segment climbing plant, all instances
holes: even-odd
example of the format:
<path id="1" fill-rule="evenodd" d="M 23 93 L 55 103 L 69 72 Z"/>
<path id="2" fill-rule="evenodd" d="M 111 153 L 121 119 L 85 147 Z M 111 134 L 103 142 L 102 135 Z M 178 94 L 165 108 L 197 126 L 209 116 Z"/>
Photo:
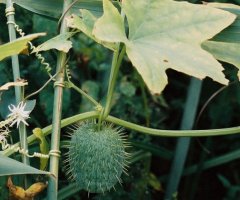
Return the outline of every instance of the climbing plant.
<path id="1" fill-rule="evenodd" d="M 138 143 L 140 133 L 144 133 L 147 141 L 149 136 L 168 137 L 200 137 L 239 134 L 239 127 L 197 130 L 185 130 L 192 129 L 197 103 L 193 104 L 194 84 L 200 91 L 201 87 L 198 81 L 208 77 L 213 84 L 229 85 L 229 80 L 224 73 L 221 61 L 240 67 L 238 58 L 239 46 L 238 34 L 239 28 L 239 6 L 233 4 L 213 3 L 195 4 L 183 1 L 163 0 L 126 0 L 118 1 L 102 0 L 74 1 L 70 0 L 49 2 L 44 0 L 39 2 L 31 0 L 0 0 L 6 7 L 6 27 L 8 27 L 10 42 L 0 46 L 0 60 L 3 64 L 7 57 L 11 56 L 13 80 L 7 81 L 0 87 L 2 120 L 0 124 L 1 161 L 0 176 L 9 176 L 6 181 L 10 198 L 21 199 L 32 199 L 36 196 L 49 199 L 65 199 L 72 196 L 80 190 L 84 190 L 88 193 L 105 193 L 114 189 L 118 192 L 118 183 L 123 184 L 126 178 L 121 178 L 126 174 L 131 173 L 131 165 L 142 160 L 147 160 L 144 168 L 147 172 L 147 183 L 158 191 L 162 191 L 160 182 L 154 174 L 150 173 L 150 154 L 131 150 L 133 146 L 148 150 L 144 144 Z M 175 71 L 194 77 L 188 93 L 189 103 L 193 108 L 186 106 L 185 110 L 190 109 L 187 114 L 192 120 L 188 126 L 182 125 L 181 130 L 172 130 L 160 128 L 159 124 L 151 128 L 150 110 L 147 101 L 150 97 L 152 102 L 161 102 L 159 107 L 167 107 L 165 100 L 161 96 L 168 83 L 168 70 Z M 49 31 L 44 29 L 46 24 L 39 25 L 44 33 L 27 34 L 17 21 L 16 5 L 37 14 L 52 19 Z M 175 186 L 168 185 L 164 199 L 175 198 L 179 179 L 176 177 Z M 59 177 L 63 171 L 73 185 L 63 187 L 58 193 Z M 37 67 L 22 67 L 18 58 L 23 53 L 25 58 L 41 65 Z M 82 65 L 87 64 L 95 70 L 93 74 L 84 73 L 84 69 L 79 73 L 77 63 L 79 59 Z M 17 174 L 36 174 L 36 178 L 22 177 L 23 182 L 10 177 Z M 122 116 L 126 114 L 121 108 L 125 105 L 130 105 L 132 116 L 126 120 Z M 70 103 L 70 92 L 82 98 L 80 103 L 74 105 Z M 135 123 L 136 116 L 144 116 L 147 125 Z M 28 89 L 27 85 L 32 86 L 32 78 L 38 81 L 38 86 Z M 5 98 L 9 93 L 15 87 L 14 98 Z M 87 80 L 91 76 L 99 78 L 99 83 Z M 38 166 L 30 161 L 36 158 L 40 160 Z M 46 31 L 51 36 L 46 40 L 42 39 Z M 39 37 L 39 45 L 34 45 L 32 40 Z M 123 97 L 119 102 L 116 94 L 120 92 Z M 137 196 L 131 195 L 136 199 L 144 195 L 139 192 Z M 72 108 L 72 116 L 64 115 Z M 35 23 L 40 22 L 38 16 L 34 15 Z M 20 153 L 22 163 L 16 161 Z M 19 138 L 13 135 L 18 130 Z M 60 152 L 67 152 L 65 158 Z M 89 57 L 95 57 L 100 63 L 94 60 Z M 240 74 L 234 73 L 237 80 Z M 80 106 L 78 113 L 73 111 Z M 138 114 L 134 108 L 140 109 Z M 106 84 L 101 89 L 100 84 Z M 42 107 L 44 111 L 37 112 Z M 74 54 L 78 51 L 81 56 Z M 220 180 L 225 182 L 222 175 Z M 112 56 L 111 62 L 107 61 Z M 137 98 L 140 92 L 141 98 Z M 42 113 L 46 116 L 41 118 Z"/>

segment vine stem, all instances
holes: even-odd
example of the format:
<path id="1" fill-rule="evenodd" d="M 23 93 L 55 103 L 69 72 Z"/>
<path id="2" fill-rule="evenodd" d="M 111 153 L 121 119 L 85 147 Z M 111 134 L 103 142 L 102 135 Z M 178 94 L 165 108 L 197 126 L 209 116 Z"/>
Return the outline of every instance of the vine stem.
<path id="1" fill-rule="evenodd" d="M 100 106 L 100 104 L 93 98 L 89 95 L 79 88 L 74 84 L 70 81 L 68 83 L 68 87 L 71 88 L 72 88 L 78 92 L 86 98 L 92 103 L 96 106 Z"/>
<path id="2" fill-rule="evenodd" d="M 21 123 L 20 122 L 19 131 L 19 136 L 20 140 L 21 148 L 27 151 L 28 149 L 27 137 L 26 128 L 25 124 Z M 14 81 L 21 79 L 20 75 L 19 60 L 17 55 L 13 55 L 15 56 L 11 56 L 12 65 L 13 75 Z M 7 21 L 10 22 L 15 22 L 14 13 L 15 15 L 15 9 L 14 9 L 12 0 L 7 0 L 6 3 L 6 13 Z M 23 91 L 19 86 L 15 86 L 15 96 L 16 104 L 19 104 L 23 99 L 24 94 Z M 16 40 L 16 31 L 14 26 L 12 23 L 8 23 L 8 28 L 10 42 Z M 22 156 L 22 162 L 25 164 L 29 165 L 29 159 L 27 156 L 23 155 Z M 29 187 L 28 186 L 28 182 L 26 176 L 24 181 L 25 183 L 25 188 Z"/>
<path id="3" fill-rule="evenodd" d="M 51 76 L 46 82 L 45 84 L 44 82 L 44 85 L 36 91 L 32 93 L 27 96 L 26 96 L 24 100 L 26 100 L 33 96 L 37 94 L 45 88 L 57 75 L 56 73 L 55 75 Z"/>
<path id="4" fill-rule="evenodd" d="M 139 125 L 129 122 L 122 120 L 112 116 L 108 116 L 105 120 L 122 126 L 139 132 L 148 134 L 156 136 L 167 137 L 201 137 L 214 136 L 227 135 L 240 133 L 240 126 L 228 128 L 218 129 L 195 130 L 163 130 L 150 128 Z"/>
<path id="5" fill-rule="evenodd" d="M 56 79 L 54 86 L 55 86 L 54 91 L 54 97 L 53 114 L 51 142 L 50 159 L 50 173 L 54 175 L 55 176 L 49 177 L 49 181 L 47 197 L 48 200 L 53 200 L 57 199 L 58 183 L 58 176 L 59 164 L 60 150 L 59 152 L 60 140 L 61 121 L 62 109 L 63 90 L 64 84 L 64 75 L 65 69 L 64 71 L 64 66 L 66 63 L 66 59 L 67 55 L 63 52 L 59 52 L 58 55 L 56 71 L 57 74 Z M 66 20 L 63 18 L 61 26 L 60 33 L 64 33 L 68 31 Z M 65 0 L 63 6 L 63 13 L 64 13 L 72 2 L 72 0 Z M 66 17 L 68 14 L 67 12 Z"/>
<path id="6" fill-rule="evenodd" d="M 122 126 L 141 133 L 149 134 L 154 136 L 169 137 L 204 137 L 213 136 L 228 135 L 240 133 L 240 126 L 228 128 L 217 129 L 195 130 L 163 130 L 150 128 L 139 125 L 119 119 L 115 117 L 109 115 L 105 120 L 112 123 Z M 90 119 L 95 119 L 99 117 L 99 112 L 97 111 L 90 111 L 92 112 L 87 112 L 70 117 L 62 120 L 61 123 L 61 128 L 62 128 L 77 122 Z M 43 135 L 46 136 L 50 134 L 52 129 L 53 129 L 53 125 L 50 125 L 42 129 Z M 37 139 L 35 135 L 32 135 L 28 137 L 28 143 L 31 144 Z M 10 149 L 6 149 L 8 150 L 3 151 L 3 155 L 8 156 L 15 152 L 14 151 Z M 17 148 L 19 146 L 19 142 L 13 145 Z"/>

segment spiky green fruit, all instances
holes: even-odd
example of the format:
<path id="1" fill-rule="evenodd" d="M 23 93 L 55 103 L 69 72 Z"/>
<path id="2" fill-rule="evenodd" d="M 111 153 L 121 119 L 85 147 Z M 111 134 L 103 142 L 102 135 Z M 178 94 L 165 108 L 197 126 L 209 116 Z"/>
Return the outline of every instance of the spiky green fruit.
<path id="1" fill-rule="evenodd" d="M 117 128 L 113 128 L 113 126 L 109 124 L 102 124 L 100 132 L 98 129 L 98 125 L 94 122 L 87 122 L 78 126 L 71 134 L 71 138 L 69 148 L 68 158 L 69 172 L 73 180 L 75 180 L 78 187 L 87 191 L 96 193 L 103 192 L 112 188 L 117 182 L 121 182 L 120 175 L 125 171 L 126 161 L 128 155 L 125 151 L 126 143 L 121 129 Z"/>

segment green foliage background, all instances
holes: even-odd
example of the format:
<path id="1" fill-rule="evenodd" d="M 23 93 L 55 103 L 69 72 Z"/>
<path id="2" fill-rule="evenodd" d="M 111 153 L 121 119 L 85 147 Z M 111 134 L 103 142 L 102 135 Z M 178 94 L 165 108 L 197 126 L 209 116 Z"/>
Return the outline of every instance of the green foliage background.
<path id="1" fill-rule="evenodd" d="M 114 95 L 114 104 L 111 114 L 125 120 L 150 127 L 164 129 L 179 129 L 185 103 L 190 77 L 171 70 L 166 71 L 170 80 L 168 85 L 161 96 L 151 96 L 141 78 L 126 57 L 119 76 L 116 91 Z M 131 151 L 136 153 L 136 160 L 129 170 L 129 176 L 124 176 L 123 186 L 117 186 L 117 191 L 113 190 L 103 195 L 90 195 L 90 199 L 161 199 L 164 195 L 164 191 L 171 164 L 176 142 L 176 138 L 167 138 L 153 137 L 126 130 L 133 145 Z M 72 81 L 97 100 L 103 102 L 107 91 L 108 77 L 110 72 L 111 52 L 89 39 L 81 33 L 73 38 L 73 48 L 70 52 L 69 64 L 72 76 Z M 193 173 L 184 177 L 181 182 L 179 192 L 179 199 L 193 199 L 197 200 L 208 199 L 219 199 L 234 200 L 240 198 L 240 154 L 231 161 L 226 160 L 222 164 L 212 163 L 218 166 L 207 169 L 202 172 L 198 169 Z M 236 126 L 240 124 L 239 116 L 240 108 L 240 88 L 238 83 L 233 83 L 214 98 L 207 106 L 194 128 L 199 129 L 206 129 Z M 240 135 L 193 139 L 187 161 L 186 168 L 198 163 L 203 157 L 203 162 L 231 152 L 237 151 L 240 147 Z M 35 44 L 43 42 L 57 34 L 57 22 L 31 13 L 21 8 L 16 5 L 16 20 L 26 33 L 47 32 L 47 36 L 37 40 Z M 53 86 L 51 84 L 36 97 L 37 105 L 31 116 L 29 130 L 38 127 L 43 127 L 51 123 L 53 99 Z M 31 93 L 41 86 L 47 79 L 47 75 L 33 55 L 28 56 L 20 55 L 21 76 L 30 83 L 26 88 L 26 94 Z M 74 91 L 64 90 L 63 118 L 85 111 L 92 110 L 92 106 L 89 102 Z M 222 86 L 208 79 L 204 79 L 200 102 L 199 110 L 214 93 Z M 0 63 L 0 85 L 12 80 L 10 58 Z M 8 41 L 8 34 L 4 9 L 4 5 L 0 4 L 0 44 Z M 1 119 L 7 115 L 7 105 L 13 101 L 13 90 L 1 94 L 0 109 Z M 225 69 L 225 73 L 231 81 L 236 81 L 237 68 L 223 62 Z M 56 65 L 56 51 L 53 50 L 43 54 L 54 70 Z M 70 185 L 64 173 L 65 168 L 61 161 L 60 184 L 60 189 Z M 0 199 L 6 199 L 5 178 L 0 178 Z M 87 199 L 87 192 L 81 191 L 66 199 Z M 230 1 L 222 0 L 217 2 L 240 4 L 239 0 Z M 63 129 L 61 138 L 65 140 L 65 134 L 67 130 Z M 17 136 L 13 134 L 13 140 L 18 141 Z M 192 0 L 191 3 L 200 3 L 200 1 Z M 31 151 L 38 146 L 33 145 Z M 201 173 L 200 179 L 197 177 Z M 193 185 L 197 185 L 196 190 Z"/>

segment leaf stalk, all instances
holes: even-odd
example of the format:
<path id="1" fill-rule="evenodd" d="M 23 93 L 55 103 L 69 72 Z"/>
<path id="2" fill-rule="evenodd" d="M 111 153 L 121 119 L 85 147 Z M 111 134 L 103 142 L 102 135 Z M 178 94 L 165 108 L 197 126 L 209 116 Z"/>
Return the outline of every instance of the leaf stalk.
<path id="1" fill-rule="evenodd" d="M 116 84 L 117 76 L 119 72 L 119 69 L 126 51 L 126 46 L 124 45 L 119 55 L 119 51 L 120 47 L 119 46 L 115 52 L 114 52 L 112 64 L 110 76 L 109 81 L 109 88 L 108 88 L 106 104 L 104 109 L 103 118 L 104 119 L 108 116 L 110 112 L 112 99 L 114 91 L 115 86 Z"/>

